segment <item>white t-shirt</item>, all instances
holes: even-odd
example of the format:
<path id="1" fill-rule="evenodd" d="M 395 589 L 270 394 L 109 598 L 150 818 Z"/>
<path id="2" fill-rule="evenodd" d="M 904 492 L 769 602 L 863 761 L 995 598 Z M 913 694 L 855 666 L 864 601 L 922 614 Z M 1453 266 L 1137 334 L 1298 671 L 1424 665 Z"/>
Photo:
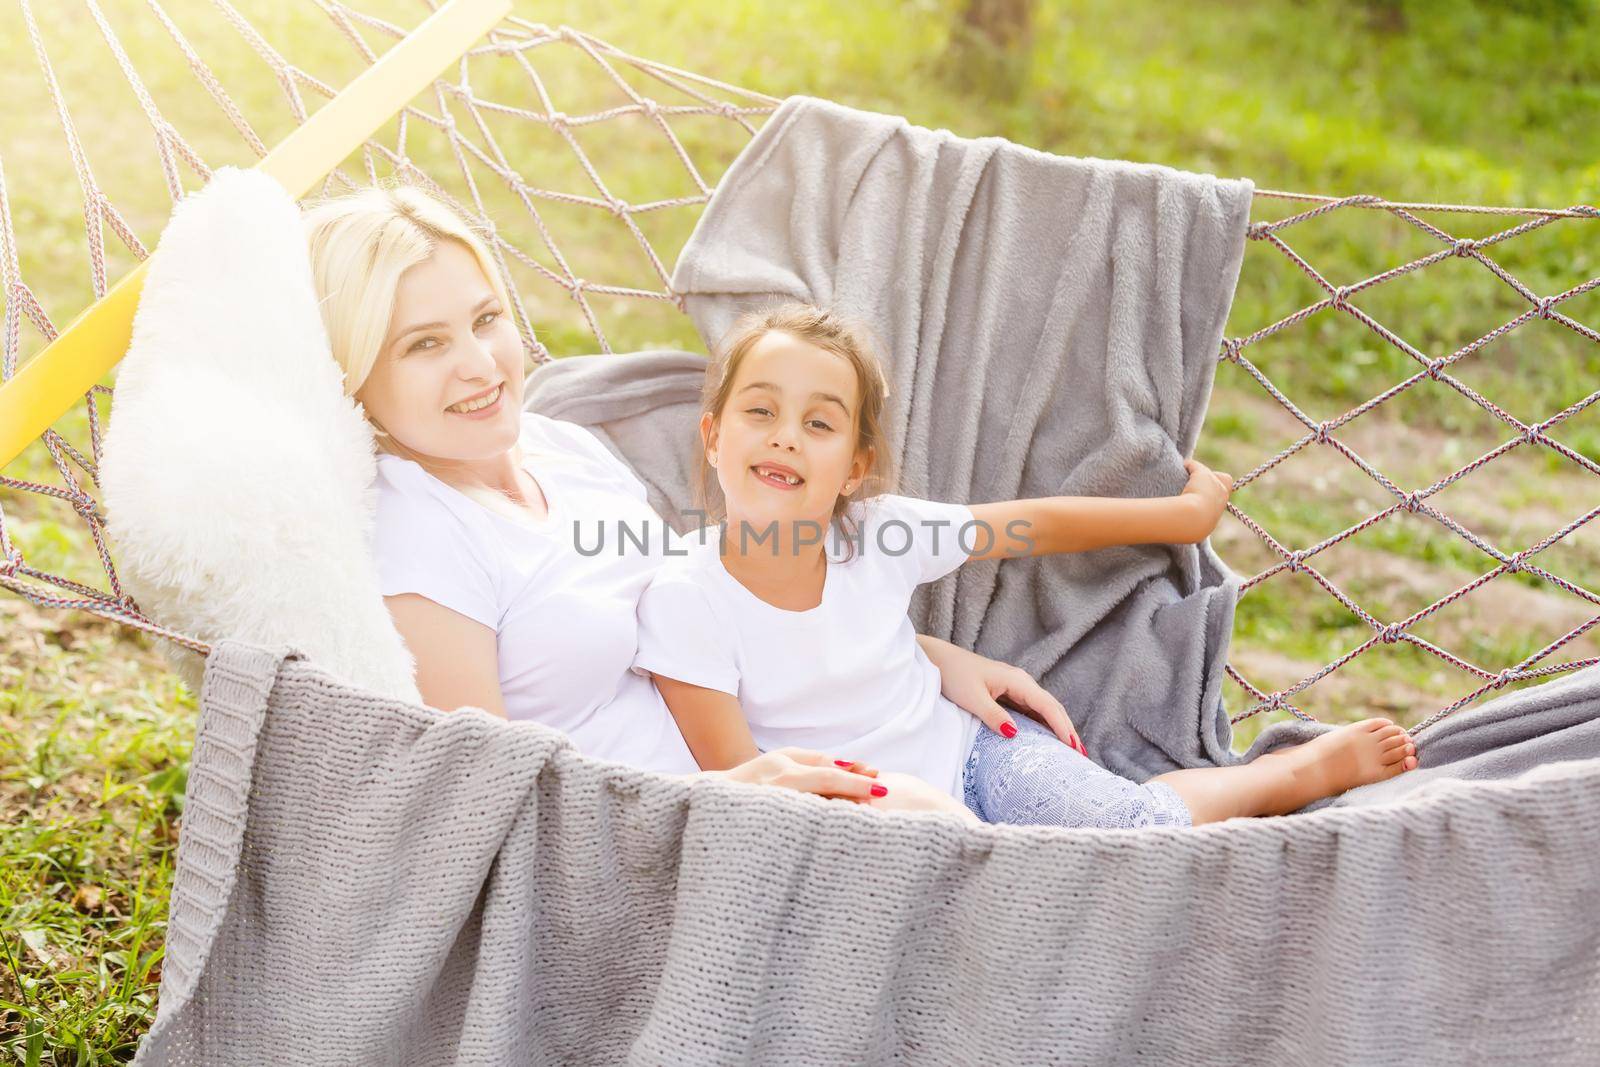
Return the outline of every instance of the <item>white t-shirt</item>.
<path id="1" fill-rule="evenodd" d="M 681 540 L 688 554 L 665 560 L 639 602 L 639 649 L 632 668 L 735 695 L 762 750 L 794 745 L 916 775 L 960 798 L 961 774 L 980 721 L 942 696 L 940 674 L 919 646 L 907 611 L 915 586 L 941 578 L 965 561 L 979 537 L 975 528 L 959 533 L 974 517 L 970 507 L 888 494 L 850 504 L 850 515 L 859 524 L 858 551 L 847 563 L 837 524 L 821 542 L 828 559 L 821 602 L 811 610 L 793 611 L 769 605 L 739 583 L 723 566 L 719 545 L 724 527 L 712 525 Z"/>
<path id="2" fill-rule="evenodd" d="M 694 772 L 698 767 L 653 683 L 629 670 L 636 646 L 638 598 L 663 560 L 664 547 L 679 540 L 648 503 L 646 489 L 629 468 L 583 426 L 524 411 L 520 441 L 527 469 L 545 494 L 550 513 L 542 523 L 498 513 L 433 476 L 413 461 L 382 454 L 378 457 L 375 547 L 383 596 L 414 592 L 496 631 L 500 687 L 510 720 L 533 720 L 565 731 L 584 754 L 668 773 Z"/>

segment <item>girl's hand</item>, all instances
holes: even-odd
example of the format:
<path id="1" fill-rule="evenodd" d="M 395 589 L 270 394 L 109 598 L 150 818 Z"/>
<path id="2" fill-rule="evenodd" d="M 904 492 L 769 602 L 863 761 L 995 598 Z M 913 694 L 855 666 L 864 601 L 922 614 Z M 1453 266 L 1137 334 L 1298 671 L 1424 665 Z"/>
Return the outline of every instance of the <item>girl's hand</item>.
<path id="1" fill-rule="evenodd" d="M 1087 756 L 1083 743 L 1062 704 L 1022 669 L 926 635 L 919 635 L 918 642 L 940 671 L 942 692 L 945 697 L 1005 737 L 1013 737 L 1017 729 L 1011 715 L 998 701 L 1005 700 L 1014 708 L 1044 723 L 1065 743 Z"/>
<path id="2" fill-rule="evenodd" d="M 1189 543 L 1197 543 L 1207 537 L 1215 528 L 1225 510 L 1234 482 L 1230 475 L 1212 471 L 1197 460 L 1188 459 L 1184 465 L 1190 476 L 1179 498 L 1191 500 L 1200 515 L 1198 536 L 1184 539 Z"/>
<path id="3" fill-rule="evenodd" d="M 789 788 L 822 796 L 867 801 L 888 795 L 887 787 L 875 781 L 879 771 L 862 763 L 839 759 L 819 752 L 793 747 L 786 747 L 765 753 L 725 770 L 700 772 L 706 776 L 744 783 Z"/>

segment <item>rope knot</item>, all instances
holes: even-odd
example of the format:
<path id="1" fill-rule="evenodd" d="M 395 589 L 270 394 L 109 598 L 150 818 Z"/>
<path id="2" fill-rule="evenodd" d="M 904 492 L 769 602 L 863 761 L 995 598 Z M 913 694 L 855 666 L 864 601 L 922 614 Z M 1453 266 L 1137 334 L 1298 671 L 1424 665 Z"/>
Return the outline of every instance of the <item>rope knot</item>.
<path id="1" fill-rule="evenodd" d="M 1439 380 L 1440 373 L 1445 361 L 1445 357 L 1439 357 L 1428 361 L 1426 373 L 1427 377 L 1435 381 Z"/>
<path id="2" fill-rule="evenodd" d="M 1542 435 L 1543 424 L 1536 423 L 1525 427 L 1521 434 L 1521 440 L 1525 443 L 1535 443 Z"/>
<path id="3" fill-rule="evenodd" d="M 1499 688 L 1508 684 L 1513 680 L 1513 676 L 1516 672 L 1514 668 L 1505 668 L 1497 674 L 1493 683 L 1493 688 Z"/>
<path id="4" fill-rule="evenodd" d="M 1421 499 L 1416 491 L 1411 491 L 1401 495 L 1400 500 L 1401 506 L 1408 512 L 1415 513 L 1421 505 Z"/>
<path id="5" fill-rule="evenodd" d="M 1540 299 L 1537 304 L 1538 317 L 1546 319 L 1551 317 L 1556 302 L 1554 297 L 1548 296 Z"/>
<path id="6" fill-rule="evenodd" d="M 572 280 L 572 295 L 575 300 L 580 299 L 582 294 L 590 284 L 585 279 L 575 276 Z"/>
<path id="7" fill-rule="evenodd" d="M 1397 624 L 1388 624 L 1379 631 L 1379 636 L 1382 643 L 1389 644 L 1394 644 L 1400 640 L 1402 631 Z"/>
<path id="8" fill-rule="evenodd" d="M 1335 308 L 1343 309 L 1348 307 L 1348 297 L 1351 291 L 1349 287 L 1343 286 L 1339 286 L 1332 294 L 1332 303 Z"/>
<path id="9" fill-rule="evenodd" d="M 722 116 L 731 120 L 737 117 L 737 109 L 733 103 L 724 101 L 718 105 L 717 110 Z"/>
<path id="10" fill-rule="evenodd" d="M 1529 551 L 1525 549 L 1514 554 L 1505 563 L 1506 571 L 1510 573 L 1517 573 L 1524 570 L 1524 564 L 1529 555 Z"/>
<path id="11" fill-rule="evenodd" d="M 87 520 L 93 523 L 101 520 L 101 516 L 95 500 L 87 495 L 79 495 L 72 499 L 71 504 L 74 509 Z"/>
<path id="12" fill-rule="evenodd" d="M 1265 222 L 1253 222 L 1247 228 L 1247 236 L 1249 239 L 1256 240 L 1262 239 L 1270 233 L 1270 225 Z"/>
<path id="13" fill-rule="evenodd" d="M 1466 256 L 1477 247 L 1477 242 L 1473 239 L 1457 239 L 1453 245 L 1453 253 L 1455 256 L 1462 257 Z"/>
<path id="14" fill-rule="evenodd" d="M 608 199 L 607 206 L 612 214 L 620 220 L 625 216 L 628 205 L 623 201 L 613 196 Z"/>
<path id="15" fill-rule="evenodd" d="M 1236 338 L 1224 338 L 1222 345 L 1221 360 L 1225 362 L 1237 362 L 1242 346 L 1240 339 Z"/>
<path id="16" fill-rule="evenodd" d="M 1305 558 L 1305 554 L 1303 550 L 1298 550 L 1290 553 L 1286 558 L 1286 562 L 1291 572 L 1298 573 L 1302 572 L 1304 568 L 1303 562 Z"/>
<path id="17" fill-rule="evenodd" d="M 1273 711 L 1278 710 L 1282 706 L 1284 698 L 1282 692 L 1273 694 L 1263 703 L 1261 711 Z"/>
<path id="18" fill-rule="evenodd" d="M 660 111 L 660 104 L 652 98 L 643 98 L 641 105 L 645 115 L 652 118 L 658 115 Z"/>
<path id="19" fill-rule="evenodd" d="M 562 130 L 566 128 L 570 119 L 565 113 L 559 112 L 550 112 L 546 117 L 549 124 L 553 129 Z"/>
<path id="20" fill-rule="evenodd" d="M 1325 421 L 1317 424 L 1314 430 L 1314 438 L 1318 443 L 1325 444 L 1329 442 L 1330 429 L 1329 424 Z"/>
<path id="21" fill-rule="evenodd" d="M 4 561 L 0 561 L 0 576 L 4 576 L 9 577 L 14 575 L 18 567 L 23 564 L 23 558 L 20 552 L 14 552 L 8 555 Z"/>

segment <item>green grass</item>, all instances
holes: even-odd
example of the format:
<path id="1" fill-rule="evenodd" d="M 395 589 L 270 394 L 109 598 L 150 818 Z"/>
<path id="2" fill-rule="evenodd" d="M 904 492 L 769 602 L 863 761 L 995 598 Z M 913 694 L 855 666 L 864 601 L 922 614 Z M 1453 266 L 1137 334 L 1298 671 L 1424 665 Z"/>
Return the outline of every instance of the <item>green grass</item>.
<path id="1" fill-rule="evenodd" d="M 948 47 L 955 0 L 594 5 L 518 3 L 524 16 L 578 26 L 626 50 L 768 93 L 821 95 L 971 136 L 996 134 L 1056 153 L 1147 161 L 1253 180 L 1258 188 L 1393 199 L 1561 207 L 1593 198 L 1600 176 L 1593 132 L 1600 117 L 1600 6 L 1590 0 L 1341 4 L 1271 0 L 1224 5 L 1040 2 L 1031 51 L 998 72 Z M 40 613 L 7 596 L 0 684 L 0 1063 L 123 1063 L 151 1018 L 194 703 L 145 638 L 92 620 Z M 0 149 L 24 278 L 60 326 L 93 298 L 77 184 L 40 81 L 30 40 L 13 11 L 0 26 Z M 148 246 L 171 211 L 149 135 L 84 7 L 33 4 L 43 40 L 88 144 L 97 179 Z M 1314 418 L 1334 417 L 1419 368 L 1352 318 L 1324 311 L 1244 353 Z M 1528 304 L 1476 262 L 1449 260 L 1353 296 L 1352 301 L 1429 356 L 1446 355 L 1524 310 Z M 1600 382 L 1600 346 L 1537 320 L 1461 361 L 1451 372 L 1522 420 L 1544 419 Z M 1235 649 L 1271 655 L 1287 674 L 1253 681 L 1283 686 L 1364 641 L 1371 631 L 1304 576 L 1279 576 L 1240 602 Z M 1441 591 L 1490 567 L 1483 553 L 1415 517 L 1394 517 L 1355 538 L 1354 570 L 1328 572 L 1385 621 L 1419 607 L 1394 567 Z M 1594 500 L 1593 478 L 1550 452 L 1526 462 L 1509 458 L 1464 483 L 1502 547 L 1519 549 Z M 254 162 L 140 2 L 102 3 L 162 110 L 212 165 Z M 1465 400 L 1427 382 L 1348 427 L 1408 425 L 1430 435 L 1425 446 L 1363 445 L 1410 490 L 1437 475 L 1418 458 L 1458 465 L 1509 436 Z M 1383 708 L 1410 722 L 1477 683 L 1410 645 L 1383 646 L 1348 669 L 1359 681 L 1322 697 L 1326 682 L 1305 693 L 1313 712 L 1341 719 Z M 1240 495 L 1241 505 L 1291 548 L 1303 548 L 1371 512 L 1360 479 L 1315 481 L 1312 466 L 1343 463 L 1324 454 L 1297 458 Z M 1334 284 L 1351 284 L 1443 246 L 1388 214 L 1345 210 L 1284 231 L 1281 236 Z M 293 128 L 280 92 L 242 38 L 208 5 L 172 5 L 173 15 L 269 145 Z M 1221 369 L 1199 456 L 1240 474 L 1299 434 L 1257 403 L 1265 394 L 1239 367 Z M 1447 608 L 1436 620 L 1467 659 L 1496 670 L 1530 654 L 1555 636 L 1497 607 L 1506 595 L 1534 596 L 1544 583 L 1522 574 L 1475 593 L 1477 621 Z M 33 564 L 100 586 L 93 544 L 73 511 L 29 494 L 0 491 L 7 529 Z M 1596 222 L 1558 222 L 1493 248 L 1493 258 L 1543 296 L 1600 274 Z M 691 193 L 694 187 L 645 129 L 621 121 L 579 134 L 614 192 L 630 202 Z M 541 209 L 580 277 L 657 289 L 649 264 L 607 215 L 541 202 Z M 332 85 L 346 84 L 362 64 L 313 4 L 238 3 L 272 46 Z M 1251 241 L 1226 333 L 1241 337 L 1323 297 L 1321 291 L 1271 246 Z M 491 120 L 512 165 L 542 188 L 594 192 L 552 133 L 531 124 Z M 688 322 L 664 305 L 596 299 L 615 349 L 701 345 Z M 566 295 L 520 266 L 512 274 L 540 340 L 562 357 L 597 345 Z M 534 55 L 560 108 L 574 115 L 619 101 L 582 59 L 548 49 Z M 745 141 L 727 122 L 683 120 L 676 128 L 712 181 Z M 480 171 L 487 209 L 508 238 L 550 267 L 536 231 L 498 180 Z M 1577 541 L 1550 553 L 1556 572 L 1600 590 L 1600 550 Z M 697 218 L 693 209 L 639 217 L 668 263 Z M 486 67 L 474 77 L 481 95 L 536 107 L 523 82 Z M 1488 235 L 1519 220 L 1429 213 L 1426 220 L 1459 237 Z M 1554 435 L 1600 461 L 1600 412 L 1585 412 Z M 453 173 L 440 138 L 414 128 L 410 156 L 433 174 Z M 1235 527 L 1219 550 L 1246 575 L 1272 562 Z M 57 482 L 49 457 L 37 444 L 6 469 L 11 477 Z M 420 4 L 377 0 L 361 7 L 413 26 Z M 1600 326 L 1600 291 L 1563 305 L 1562 311 Z M 82 406 L 56 424 L 81 449 L 89 446 Z M 106 277 L 117 279 L 136 259 L 111 241 Z M 1256 218 L 1279 219 L 1302 206 L 1260 199 Z M 1239 749 L 1264 725 L 1258 716 L 1236 727 Z M 24 323 L 22 351 L 36 351 L 41 339 Z"/>
<path id="2" fill-rule="evenodd" d="M 0 808 L 5 814 L 0 844 L 0 1047 L 11 1063 L 125 1062 L 153 1018 L 169 889 L 192 734 L 194 701 L 173 675 L 164 672 L 151 644 L 93 620 L 59 628 L 42 615 L 8 604 L 0 706 Z"/>

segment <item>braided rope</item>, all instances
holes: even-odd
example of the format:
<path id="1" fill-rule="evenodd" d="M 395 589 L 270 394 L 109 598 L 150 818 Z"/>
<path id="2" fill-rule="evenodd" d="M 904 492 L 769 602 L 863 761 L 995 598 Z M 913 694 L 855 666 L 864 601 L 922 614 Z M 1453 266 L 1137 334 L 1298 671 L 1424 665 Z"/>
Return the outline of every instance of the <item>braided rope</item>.
<path id="1" fill-rule="evenodd" d="M 1404 641 L 1488 682 L 1422 720 L 1411 731 L 1416 734 L 1484 694 L 1517 682 L 1600 663 L 1599 657 L 1534 668 L 1538 662 L 1600 623 L 1599 614 L 1513 666 L 1494 673 L 1406 632 L 1417 623 L 1504 573 L 1528 572 L 1598 606 L 1600 596 L 1527 561 L 1600 515 L 1597 507 L 1526 550 L 1509 555 L 1423 501 L 1494 459 L 1524 445 L 1542 445 L 1598 476 L 1600 466 L 1546 435 L 1546 431 L 1600 400 L 1599 390 L 1540 423 L 1525 424 L 1443 369 L 1484 348 L 1489 343 L 1537 318 L 1551 320 L 1592 342 L 1600 343 L 1600 333 L 1554 310 L 1561 303 L 1600 286 L 1597 277 L 1553 296 L 1539 297 L 1487 255 L 1483 249 L 1563 219 L 1600 219 L 1600 211 L 1589 205 L 1533 212 L 1536 217 L 1493 235 L 1475 240 L 1457 238 L 1413 215 L 1410 209 L 1457 210 L 1488 214 L 1519 214 L 1522 210 L 1389 203 L 1369 195 L 1338 199 L 1268 192 L 1261 195 L 1321 200 L 1320 206 L 1272 223 L 1251 223 L 1247 237 L 1270 244 L 1330 295 L 1246 336 L 1223 340 L 1218 359 L 1238 365 L 1310 431 L 1234 482 L 1238 489 L 1314 442 L 1331 447 L 1384 488 L 1397 502 L 1306 549 L 1291 552 L 1230 502 L 1227 509 L 1263 541 L 1281 561 L 1242 583 L 1241 594 L 1283 571 L 1306 574 L 1375 632 L 1372 637 L 1291 687 L 1269 693 L 1252 685 L 1230 663 L 1227 673 L 1258 701 L 1230 719 L 1234 723 L 1265 711 L 1283 710 L 1310 719 L 1288 699 L 1378 645 Z M 1305 561 L 1400 511 L 1428 516 L 1501 564 L 1402 620 L 1385 624 L 1367 612 Z M 1243 349 L 1326 309 L 1349 315 L 1423 366 L 1423 370 L 1335 418 L 1317 422 L 1295 405 L 1243 353 Z M 1412 388 L 1424 380 L 1441 381 L 1516 431 L 1509 440 L 1423 489 L 1409 492 L 1401 489 L 1332 432 Z M 1348 300 L 1353 294 L 1448 258 L 1467 258 L 1478 262 L 1533 306 L 1443 358 L 1431 359 Z M 1385 209 L 1448 247 L 1348 286 L 1333 286 L 1278 235 L 1281 230 L 1346 206 Z"/>
<path id="2" fill-rule="evenodd" d="M 1428 503 L 1429 498 L 1469 473 L 1520 447 L 1543 447 L 1599 476 L 1600 466 L 1547 435 L 1550 430 L 1600 400 L 1600 390 L 1539 423 L 1523 423 L 1445 370 L 1534 319 L 1549 320 L 1596 344 L 1600 333 L 1558 310 L 1565 302 L 1600 286 L 1600 277 L 1553 295 L 1540 297 L 1490 257 L 1494 246 L 1559 221 L 1600 219 L 1600 210 L 1587 204 L 1560 209 L 1393 202 L 1371 195 L 1336 197 L 1257 189 L 1256 198 L 1309 202 L 1312 207 L 1276 221 L 1251 223 L 1247 236 L 1277 250 L 1327 295 L 1260 330 L 1222 342 L 1218 363 L 1236 365 L 1307 429 L 1303 436 L 1237 479 L 1241 488 L 1314 443 L 1336 451 L 1381 486 L 1395 502 L 1308 548 L 1290 550 L 1232 502 L 1228 509 L 1279 561 L 1242 583 L 1246 593 L 1278 574 L 1305 574 L 1373 631 L 1370 637 L 1293 685 L 1273 692 L 1258 688 L 1230 662 L 1226 672 L 1256 702 L 1232 717 L 1233 722 L 1278 709 L 1314 721 L 1292 698 L 1377 646 L 1405 642 L 1483 680 L 1484 684 L 1423 720 L 1414 735 L 1493 689 L 1597 663 L 1597 658 L 1537 667 L 1538 662 L 1600 623 L 1600 614 L 1512 667 L 1495 673 L 1410 633 L 1412 626 L 1504 573 L 1530 573 L 1598 606 L 1600 596 L 1531 562 L 1535 556 L 1600 515 L 1598 507 L 1523 551 L 1507 554 Z M 719 117 L 751 137 L 780 100 L 627 53 L 582 31 L 511 17 L 462 57 L 453 77 L 434 82 L 432 112 L 415 102 L 398 115 L 393 143 L 371 140 L 360 151 L 361 180 L 336 169 L 323 184 L 323 193 L 379 181 L 379 164 L 446 201 L 481 229 L 502 271 L 517 263 L 569 298 L 602 353 L 613 351 L 592 296 L 684 305 L 670 285 L 670 268 L 637 221 L 648 213 L 696 209 L 708 201 L 715 186 L 672 123 L 687 117 Z M 1428 517 L 1498 562 L 1497 566 L 1402 620 L 1385 622 L 1367 611 L 1308 561 L 1400 511 Z M 1324 312 L 1349 316 L 1418 363 L 1418 372 L 1333 419 L 1311 419 L 1244 354 L 1244 349 Z M 1511 429 L 1505 442 L 1423 489 L 1403 490 L 1335 433 L 1425 380 L 1444 383 Z M 85 394 L 92 446 L 88 458 L 52 429 L 41 438 L 63 486 L 0 475 L 0 489 L 28 492 L 72 506 L 88 526 L 110 588 L 104 591 L 28 566 L 10 535 L 0 506 L 0 585 L 41 607 L 88 612 L 158 635 L 206 656 L 208 643 L 154 623 L 121 587 L 104 534 L 105 516 L 71 470 L 74 465 L 94 480 L 102 452 L 96 394 L 111 392 L 98 384 Z M 1430 358 L 1351 301 L 1359 293 L 1453 257 L 1476 262 L 1516 293 L 1528 309 L 1444 357 Z M 1342 210 L 1386 211 L 1441 243 L 1437 251 L 1352 284 L 1335 286 L 1281 236 L 1294 227 Z M 636 203 L 615 195 L 574 131 L 642 116 L 695 192 Z M 106 293 L 105 229 L 140 260 L 149 253 L 98 184 L 27 0 L 21 0 L 22 17 L 80 188 L 94 294 Z M 579 275 L 540 208 L 543 203 L 603 212 L 619 222 L 644 257 L 657 288 L 603 283 Z M 23 276 L 5 172 L 0 166 L 0 289 L 5 299 L 0 370 L 8 380 L 19 366 L 24 321 L 49 341 L 57 329 Z M 158 107 L 95 0 L 86 0 L 91 17 L 150 126 L 168 193 L 174 203 L 184 195 L 180 163 L 204 181 L 212 171 Z M 491 116 L 545 127 L 570 151 L 592 193 L 540 188 L 518 171 L 487 118 Z M 226 0 L 211 0 L 216 10 L 266 68 L 296 123 L 306 121 L 308 96 L 331 100 L 337 90 L 286 59 Z M 583 58 L 623 102 L 587 113 L 565 113 L 533 60 L 554 47 Z M 266 157 L 269 148 L 159 0 L 145 2 L 197 81 L 256 158 Z M 377 58 L 361 30 L 398 40 L 406 29 L 335 0 L 314 1 L 366 64 Z M 502 235 L 479 183 L 485 175 L 511 195 L 534 228 L 548 264 Z M 474 62 L 510 63 L 521 75 L 537 107 L 485 98 L 473 86 Z M 1420 211 L 1515 216 L 1525 220 L 1486 238 L 1459 239 L 1414 214 Z M 408 154 L 414 128 L 444 137 L 465 195 L 449 189 Z M 537 364 L 553 358 L 537 335 L 522 293 L 512 286 L 513 311 L 529 359 Z M 626 69 L 690 102 L 663 104 L 622 76 Z"/>

